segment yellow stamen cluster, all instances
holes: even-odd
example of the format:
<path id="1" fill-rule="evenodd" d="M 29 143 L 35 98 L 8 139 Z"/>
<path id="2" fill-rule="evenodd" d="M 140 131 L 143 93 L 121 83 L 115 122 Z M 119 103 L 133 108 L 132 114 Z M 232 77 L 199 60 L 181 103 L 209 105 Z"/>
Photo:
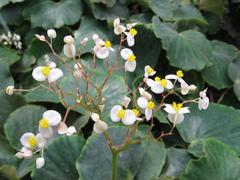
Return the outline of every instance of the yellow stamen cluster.
<path id="1" fill-rule="evenodd" d="M 132 27 L 129 31 L 129 33 L 133 36 L 137 35 L 137 30 L 133 28 Z"/>
<path id="2" fill-rule="evenodd" d="M 160 79 L 157 75 L 157 77 L 155 77 L 155 81 L 161 82 L 159 81 L 161 81 L 161 77 Z"/>
<path id="3" fill-rule="evenodd" d="M 160 82 L 160 83 L 162 87 L 166 87 L 167 85 L 167 80 L 166 79 L 162 79 Z"/>
<path id="4" fill-rule="evenodd" d="M 35 148 L 37 144 L 37 140 L 35 136 L 30 136 L 27 141 L 31 148 L 34 149 Z"/>
<path id="5" fill-rule="evenodd" d="M 123 118 L 124 118 L 126 113 L 125 110 L 121 109 L 123 110 L 119 110 L 117 113 L 118 118 L 122 119 Z"/>
<path id="6" fill-rule="evenodd" d="M 178 70 L 176 73 L 177 76 L 181 78 L 184 76 L 183 71 L 182 70 Z"/>
<path id="7" fill-rule="evenodd" d="M 149 101 L 147 105 L 148 110 L 149 109 L 153 109 L 155 107 L 155 103 L 153 101 Z"/>
<path id="8" fill-rule="evenodd" d="M 39 121 L 39 126 L 42 128 L 48 128 L 49 127 L 49 123 L 47 119 L 44 118 Z"/>
<path id="9" fill-rule="evenodd" d="M 174 109 L 177 113 L 183 106 L 183 104 L 182 103 L 178 103 L 178 104 L 175 102 L 174 101 L 172 105 Z"/>
<path id="10" fill-rule="evenodd" d="M 150 67 L 148 67 L 146 71 L 147 71 L 148 75 L 150 75 L 155 71 Z"/>
<path id="11" fill-rule="evenodd" d="M 133 62 L 136 60 L 136 56 L 133 54 L 132 54 L 128 56 L 128 61 Z"/>
<path id="12" fill-rule="evenodd" d="M 44 76 L 48 76 L 50 73 L 50 67 L 46 66 L 44 66 L 41 71 Z"/>
<path id="13" fill-rule="evenodd" d="M 135 116 L 138 116 L 139 115 L 139 111 L 136 109 L 131 110 L 134 112 Z"/>
<path id="14" fill-rule="evenodd" d="M 112 46 L 110 41 L 105 41 L 104 45 L 106 48 L 110 48 Z"/>

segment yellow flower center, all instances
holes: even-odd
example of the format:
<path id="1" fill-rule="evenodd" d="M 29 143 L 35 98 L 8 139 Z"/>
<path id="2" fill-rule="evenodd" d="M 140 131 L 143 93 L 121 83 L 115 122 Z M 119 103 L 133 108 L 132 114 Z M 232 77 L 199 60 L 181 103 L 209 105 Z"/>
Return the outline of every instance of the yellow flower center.
<path id="1" fill-rule="evenodd" d="M 177 113 L 183 106 L 183 104 L 182 103 L 178 103 L 178 104 L 175 102 L 174 101 L 172 105 L 174 109 Z"/>
<path id="2" fill-rule="evenodd" d="M 37 144 L 37 140 L 35 136 L 30 136 L 27 141 L 31 148 L 34 149 L 35 148 Z"/>
<path id="3" fill-rule="evenodd" d="M 117 113 L 118 118 L 122 119 L 123 118 L 124 118 L 126 113 L 125 110 L 121 109 L 123 110 L 119 110 Z"/>
<path id="4" fill-rule="evenodd" d="M 132 54 L 128 56 L 128 61 L 133 62 L 136 60 L 136 56 L 133 54 Z"/>
<path id="5" fill-rule="evenodd" d="M 177 76 L 181 78 L 185 75 L 183 73 L 182 70 L 178 70 L 176 73 Z"/>
<path id="6" fill-rule="evenodd" d="M 46 66 L 44 66 L 41 71 L 43 72 L 41 73 L 45 76 L 48 76 L 50 73 L 50 67 Z"/>
<path id="7" fill-rule="evenodd" d="M 132 27 L 129 31 L 129 33 L 133 36 L 137 35 L 137 30 L 133 28 Z"/>
<path id="8" fill-rule="evenodd" d="M 150 67 L 148 67 L 147 70 L 148 75 L 150 75 L 155 71 Z"/>
<path id="9" fill-rule="evenodd" d="M 166 79 L 162 79 L 160 82 L 160 83 L 162 87 L 166 87 L 167 85 L 167 80 Z"/>
<path id="10" fill-rule="evenodd" d="M 49 127 L 49 123 L 47 119 L 44 118 L 39 121 L 39 126 L 42 128 L 48 128 Z"/>
<path id="11" fill-rule="evenodd" d="M 149 109 L 153 109 L 155 107 L 155 103 L 153 101 L 149 101 L 147 105 L 148 110 Z"/>
<path id="12" fill-rule="evenodd" d="M 161 77 L 160 79 L 157 75 L 157 77 L 155 77 L 155 81 L 161 82 L 159 81 L 161 81 Z"/>
<path id="13" fill-rule="evenodd" d="M 106 48 L 110 48 L 112 46 L 110 41 L 105 41 L 104 45 Z"/>
<path id="14" fill-rule="evenodd" d="M 134 112 L 135 116 L 138 116 L 139 115 L 139 111 L 136 109 L 131 110 Z"/>

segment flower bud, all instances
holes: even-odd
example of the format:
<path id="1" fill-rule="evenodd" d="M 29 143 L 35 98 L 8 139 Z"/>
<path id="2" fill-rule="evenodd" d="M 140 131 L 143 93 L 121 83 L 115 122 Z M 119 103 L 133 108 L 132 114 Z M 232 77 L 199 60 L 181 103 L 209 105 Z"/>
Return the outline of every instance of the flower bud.
<path id="1" fill-rule="evenodd" d="M 99 36 L 96 34 L 95 33 L 92 37 L 92 38 L 95 42 L 98 38 L 99 40 Z"/>
<path id="2" fill-rule="evenodd" d="M 14 86 L 8 86 L 6 89 L 6 94 L 11 95 L 15 94 L 14 93 Z"/>
<path id="3" fill-rule="evenodd" d="M 64 43 L 68 44 L 69 45 L 73 43 L 74 41 L 73 37 L 70 35 L 66 36 L 64 38 Z"/>
<path id="4" fill-rule="evenodd" d="M 67 128 L 66 135 L 69 136 L 70 136 L 76 133 L 77 132 L 75 127 L 73 126 L 71 126 Z"/>
<path id="5" fill-rule="evenodd" d="M 41 41 L 46 41 L 46 39 L 44 35 L 41 35 L 35 34 L 36 38 L 40 40 Z"/>
<path id="6" fill-rule="evenodd" d="M 42 156 L 41 158 L 37 158 L 36 161 L 36 168 L 39 169 L 43 167 L 45 162 L 44 158 Z"/>
<path id="7" fill-rule="evenodd" d="M 102 133 L 107 130 L 108 126 L 104 121 L 99 120 L 96 122 L 95 123 L 93 128 L 94 132 L 99 134 Z"/>
<path id="8" fill-rule="evenodd" d="M 22 152 L 17 152 L 15 155 L 15 157 L 19 158 L 17 159 L 22 159 L 24 157 Z"/>
<path id="9" fill-rule="evenodd" d="M 96 122 L 96 121 L 100 120 L 99 114 L 92 112 L 90 115 L 92 119 L 92 120 Z"/>
<path id="10" fill-rule="evenodd" d="M 82 76 L 82 71 L 80 70 L 75 70 L 73 71 L 73 75 L 76 79 L 80 79 Z"/>
<path id="11" fill-rule="evenodd" d="M 189 88 L 191 91 L 194 91 L 198 88 L 194 85 L 190 85 Z"/>
<path id="12" fill-rule="evenodd" d="M 81 69 L 81 65 L 82 64 L 78 63 L 74 65 L 74 70 L 78 70 Z"/>
<path id="13" fill-rule="evenodd" d="M 127 97 L 124 97 L 122 104 L 127 110 L 129 104 L 131 101 L 131 99 L 130 98 L 126 96 Z"/>
<path id="14" fill-rule="evenodd" d="M 49 29 L 48 31 L 47 29 L 47 34 L 49 38 L 56 38 L 56 31 L 53 29 Z"/>

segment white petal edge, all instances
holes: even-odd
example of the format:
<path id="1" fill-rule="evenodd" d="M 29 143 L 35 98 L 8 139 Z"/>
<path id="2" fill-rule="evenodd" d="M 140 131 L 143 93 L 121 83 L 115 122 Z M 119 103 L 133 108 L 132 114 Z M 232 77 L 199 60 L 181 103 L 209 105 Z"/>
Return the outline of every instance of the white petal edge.
<path id="1" fill-rule="evenodd" d="M 136 61 L 130 62 L 131 61 L 126 61 L 125 64 L 125 70 L 129 72 L 134 72 L 136 68 Z"/>
<path id="2" fill-rule="evenodd" d="M 132 50 L 128 48 L 123 48 L 125 49 L 122 49 L 120 53 L 122 58 L 126 60 L 127 60 L 130 55 L 133 54 Z"/>
<path id="3" fill-rule="evenodd" d="M 58 68 L 53 68 L 55 69 L 51 69 L 50 72 L 50 73 L 47 78 L 48 78 L 48 82 L 51 83 L 55 82 L 56 81 L 62 77 L 63 75 L 63 71 L 62 70 Z"/>
<path id="4" fill-rule="evenodd" d="M 142 109 L 146 109 L 148 103 L 147 99 L 143 97 L 139 97 L 137 100 L 137 102 L 138 106 Z"/>
<path id="5" fill-rule="evenodd" d="M 20 141 L 21 143 L 24 147 L 31 148 L 31 147 L 28 142 L 29 137 L 34 137 L 36 136 L 32 133 L 25 133 L 21 136 Z"/>
<path id="6" fill-rule="evenodd" d="M 40 66 L 35 68 L 34 69 L 32 73 L 32 77 L 37 81 L 41 81 L 39 82 L 45 81 L 47 77 L 43 75 L 42 71 L 43 67 L 44 66 Z"/>
<path id="7" fill-rule="evenodd" d="M 51 126 L 55 126 L 59 124 L 62 118 L 61 117 L 60 113 L 56 112 L 58 111 L 53 110 L 49 110 L 43 113 L 43 118 L 47 119 L 49 123 Z"/>
<path id="8" fill-rule="evenodd" d="M 120 120 L 120 118 L 118 118 L 117 114 L 119 110 L 122 110 L 122 107 L 119 105 L 115 105 L 111 110 L 110 115 L 113 122 L 119 122 Z"/>
<path id="9" fill-rule="evenodd" d="M 136 119 L 136 117 L 133 111 L 131 110 L 126 110 L 126 112 L 125 116 L 122 120 L 123 124 L 126 125 L 131 125 L 135 123 Z"/>

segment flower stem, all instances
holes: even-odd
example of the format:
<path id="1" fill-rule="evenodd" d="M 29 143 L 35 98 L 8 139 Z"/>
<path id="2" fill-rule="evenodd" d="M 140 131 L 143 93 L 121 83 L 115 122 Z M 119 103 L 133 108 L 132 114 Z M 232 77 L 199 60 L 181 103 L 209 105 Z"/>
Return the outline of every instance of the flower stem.
<path id="1" fill-rule="evenodd" d="M 112 180 L 116 180 L 117 172 L 117 166 L 118 156 L 118 152 L 112 152 Z"/>

